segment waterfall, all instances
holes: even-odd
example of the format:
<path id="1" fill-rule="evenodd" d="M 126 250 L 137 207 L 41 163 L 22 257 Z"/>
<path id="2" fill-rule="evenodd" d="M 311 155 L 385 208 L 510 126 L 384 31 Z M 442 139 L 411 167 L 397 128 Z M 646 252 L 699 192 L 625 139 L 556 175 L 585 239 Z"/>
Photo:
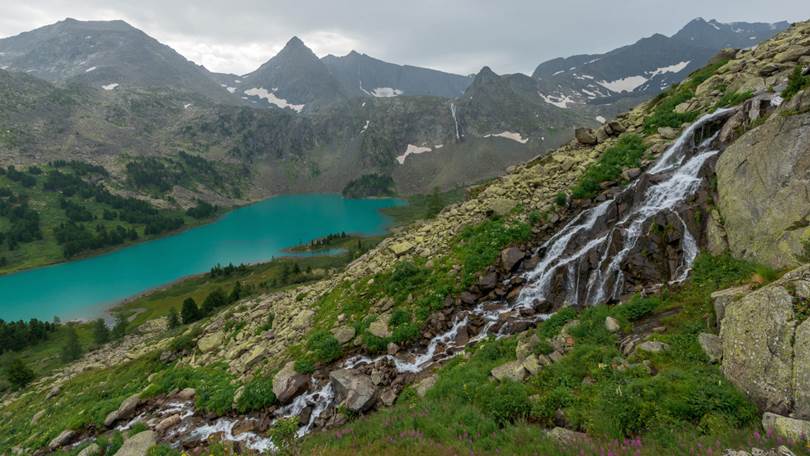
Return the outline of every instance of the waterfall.
<path id="1" fill-rule="evenodd" d="M 683 253 L 672 280 L 684 280 L 698 252 L 697 241 L 679 212 L 680 206 L 702 186 L 704 180 L 699 176 L 706 162 L 720 152 L 715 146 L 718 135 L 716 131 L 704 139 L 705 131 L 730 116 L 734 109 L 722 109 L 703 117 L 686 129 L 649 170 L 641 175 L 633 184 L 613 198 L 581 213 L 539 249 L 543 256 L 537 266 L 524 276 L 528 284 L 521 292 L 518 301 L 525 305 L 540 300 L 556 300 L 557 305 L 591 305 L 619 298 L 623 291 L 626 277 L 623 268 L 656 217 L 675 220 L 682 230 L 680 248 Z"/>
<path id="2" fill-rule="evenodd" d="M 461 134 L 457 116 L 456 108 L 454 103 L 450 103 L 450 109 L 453 120 L 454 121 L 455 129 L 456 140 L 459 141 L 461 140 Z"/>
<path id="3" fill-rule="evenodd" d="M 459 310 L 446 331 L 433 337 L 424 348 L 416 348 L 411 353 L 371 357 L 360 355 L 346 359 L 334 369 L 355 369 L 385 361 L 391 362 L 398 373 L 416 374 L 439 362 L 449 359 L 461 353 L 465 347 L 489 336 L 503 337 L 509 332 L 504 330 L 505 325 L 493 330 L 505 315 L 515 323 L 534 324 L 548 318 L 548 314 L 521 314 L 521 310 L 532 307 L 535 300 L 548 298 L 553 291 L 561 294 L 568 305 L 593 304 L 617 297 L 622 291 L 625 278 L 622 266 L 644 236 L 645 229 L 654 218 L 663 214 L 677 221 L 683 231 L 679 244 L 683 254 L 675 275 L 676 281 L 685 279 L 698 252 L 697 241 L 678 211 L 680 206 L 704 184 L 700 174 L 707 162 L 720 152 L 715 145 L 718 134 L 704 134 L 713 124 L 730 116 L 733 110 L 721 110 L 700 119 L 687 129 L 650 169 L 617 196 L 580 213 L 537 250 L 544 255 L 536 267 L 525 274 L 527 285 L 514 303 L 503 301 L 481 303 L 470 309 Z M 297 434 L 300 438 L 310 432 L 321 415 L 337 405 L 336 393 L 329 379 L 312 382 L 308 391 L 301 393 L 291 403 L 275 411 L 276 419 L 298 416 L 309 406 L 311 411 L 308 421 L 299 427 Z M 204 438 L 215 432 L 223 432 L 226 440 L 247 441 L 252 449 L 272 452 L 275 448 L 270 439 L 249 433 L 234 437 L 231 432 L 235 420 L 224 418 L 193 431 L 193 435 Z M 451 103 L 451 111 L 455 119 L 455 106 Z M 458 338 L 463 329 L 466 337 Z M 456 121 L 457 137 L 461 137 Z M 628 209 L 621 209 L 621 204 L 628 205 Z"/>

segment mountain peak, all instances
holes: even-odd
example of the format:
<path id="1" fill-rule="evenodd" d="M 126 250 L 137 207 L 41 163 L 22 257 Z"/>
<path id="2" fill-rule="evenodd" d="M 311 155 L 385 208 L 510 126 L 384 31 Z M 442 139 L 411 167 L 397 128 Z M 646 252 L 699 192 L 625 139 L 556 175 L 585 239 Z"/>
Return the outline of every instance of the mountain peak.
<path id="1" fill-rule="evenodd" d="M 299 37 L 295 36 L 294 36 L 286 43 L 285 48 L 307 48 L 307 47 L 304 43 Z"/>

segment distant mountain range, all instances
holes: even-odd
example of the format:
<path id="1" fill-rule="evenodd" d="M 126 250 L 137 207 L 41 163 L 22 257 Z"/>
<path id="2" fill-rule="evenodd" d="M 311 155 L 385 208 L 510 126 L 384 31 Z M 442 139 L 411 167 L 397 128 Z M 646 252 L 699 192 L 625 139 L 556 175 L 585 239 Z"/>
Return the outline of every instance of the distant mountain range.
<path id="1" fill-rule="evenodd" d="M 690 72 L 704 65 L 722 47 L 750 47 L 784 29 L 788 24 L 723 24 L 698 18 L 671 37 L 656 35 L 607 53 L 556 59 L 540 64 L 531 76 L 522 74 L 498 75 L 486 66 L 474 77 L 385 62 L 353 51 L 342 57 L 329 55 L 319 59 L 300 39 L 293 37 L 279 53 L 248 75 L 212 73 L 123 21 L 87 22 L 69 19 L 0 41 L 0 164 L 26 164 L 77 158 L 103 164 L 115 171 L 142 155 L 173 157 L 180 150 L 208 159 L 243 167 L 251 176 L 247 191 L 251 198 L 292 191 L 340 191 L 345 184 L 366 174 L 380 173 L 392 176 L 400 192 L 411 193 L 469 183 L 498 175 L 504 168 L 547 151 L 570 139 L 575 126 L 591 125 L 683 79 Z M 183 195 L 206 194 L 207 190 L 188 187 Z"/>

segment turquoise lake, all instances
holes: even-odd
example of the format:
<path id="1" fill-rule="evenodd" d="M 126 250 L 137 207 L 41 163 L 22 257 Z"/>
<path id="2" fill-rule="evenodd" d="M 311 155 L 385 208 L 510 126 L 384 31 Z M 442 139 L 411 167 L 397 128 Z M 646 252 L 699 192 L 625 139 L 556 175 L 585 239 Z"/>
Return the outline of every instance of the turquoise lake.
<path id="1" fill-rule="evenodd" d="M 0 318 L 7 321 L 34 318 L 49 320 L 56 316 L 62 319 L 85 319 L 101 316 L 111 306 L 131 296 L 190 275 L 208 271 L 215 264 L 254 263 L 285 255 L 284 249 L 338 232 L 369 235 L 382 234 L 389 226 L 391 221 L 378 210 L 383 208 L 404 204 L 400 199 L 347 199 L 331 194 L 310 194 L 279 196 L 229 212 L 217 221 L 167 237 L 134 245 L 103 255 L 22 272 L 0 277 Z"/>

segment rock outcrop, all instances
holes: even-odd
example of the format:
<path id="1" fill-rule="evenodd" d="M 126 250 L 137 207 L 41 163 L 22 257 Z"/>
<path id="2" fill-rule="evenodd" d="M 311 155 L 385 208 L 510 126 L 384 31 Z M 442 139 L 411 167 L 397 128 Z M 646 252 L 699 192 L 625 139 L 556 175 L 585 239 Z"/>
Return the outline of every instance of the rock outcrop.
<path id="1" fill-rule="evenodd" d="M 740 388 L 763 410 L 781 415 L 792 414 L 795 418 L 810 419 L 810 321 L 798 309 L 797 305 L 804 307 L 810 298 L 810 264 L 787 273 L 784 277 L 770 285 L 743 295 L 725 305 L 720 334 L 722 342 L 722 369 L 727 378 Z"/>

